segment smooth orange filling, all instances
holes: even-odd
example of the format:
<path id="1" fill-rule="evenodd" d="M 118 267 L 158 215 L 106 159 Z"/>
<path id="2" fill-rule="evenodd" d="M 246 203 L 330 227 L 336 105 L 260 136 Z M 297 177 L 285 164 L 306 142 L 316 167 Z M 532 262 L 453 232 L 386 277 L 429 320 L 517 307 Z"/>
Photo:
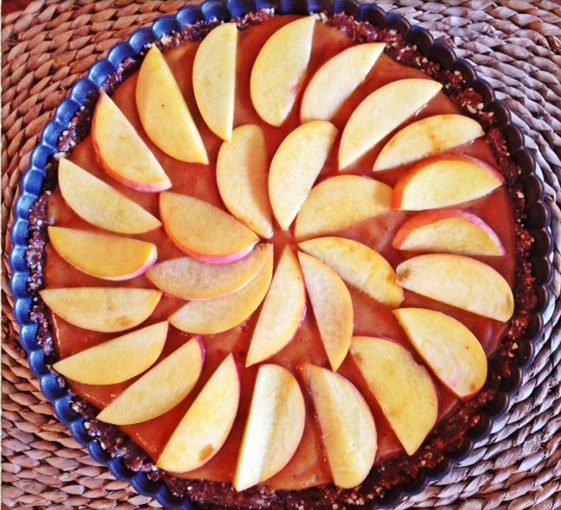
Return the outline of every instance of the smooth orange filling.
<path id="1" fill-rule="evenodd" d="M 258 311 L 245 323 L 224 333 L 204 337 L 206 357 L 202 376 L 192 393 L 178 406 L 162 416 L 147 422 L 121 428 L 156 461 L 173 430 L 209 377 L 228 353 L 232 352 L 239 363 L 242 387 L 242 395 L 239 412 L 231 434 L 221 451 L 204 466 L 194 471 L 178 475 L 185 478 L 231 481 L 233 474 L 258 366 L 243 369 L 253 329 L 258 316 Z M 126 80 L 113 95 L 114 99 L 157 157 L 173 183 L 173 191 L 195 196 L 223 208 L 216 184 L 215 165 L 221 140 L 206 127 L 196 107 L 191 82 L 192 66 L 198 43 L 188 42 L 165 54 L 199 128 L 209 155 L 210 166 L 180 162 L 164 154 L 148 139 L 141 126 L 134 100 L 136 75 Z M 235 126 L 251 123 L 260 125 L 264 131 L 270 160 L 283 139 L 299 124 L 298 103 L 285 124 L 279 128 L 271 127 L 262 121 L 252 107 L 249 92 L 249 78 L 252 64 L 264 43 L 273 32 L 295 17 L 279 17 L 240 33 L 237 89 L 235 111 Z M 305 432 L 296 454 L 283 470 L 264 484 L 281 489 L 299 489 L 331 482 L 331 477 L 310 396 L 305 390 L 307 413 Z M 461 207 L 479 216 L 496 232 L 506 249 L 505 256 L 487 258 L 483 260 L 500 272 L 512 286 L 515 268 L 514 227 L 511 203 L 505 189 L 501 188 L 489 196 Z M 391 241 L 396 231 L 411 214 L 395 211 L 363 222 L 341 232 L 344 236 L 367 244 L 382 254 L 394 267 L 409 255 L 391 248 Z M 392 338 L 410 349 L 407 339 L 389 309 L 349 286 L 352 297 L 355 319 L 354 335 L 377 336 Z M 288 367 L 306 388 L 298 368 L 307 362 L 329 366 L 310 307 L 296 335 L 286 348 L 268 361 Z M 364 82 L 347 101 L 332 121 L 341 133 L 353 109 L 372 91 L 389 82 L 405 78 L 427 77 L 422 72 L 397 64 L 383 55 Z M 506 325 L 480 317 L 406 291 L 403 306 L 420 306 L 442 311 L 462 321 L 480 340 L 488 355 L 495 350 L 506 330 Z M 46 286 L 50 288 L 80 286 L 124 286 L 151 288 L 152 284 L 143 275 L 126 282 L 113 283 L 88 276 L 69 266 L 47 245 Z M 404 452 L 349 355 L 339 371 L 359 388 L 371 406 L 378 431 L 377 463 Z M 158 194 L 133 191 L 110 178 L 96 159 L 90 136 L 71 153 L 70 159 L 133 199 L 158 217 Z M 116 336 L 82 330 L 54 316 L 55 334 L 60 356 L 63 358 Z M 323 62 L 354 43 L 337 29 L 318 24 L 315 31 L 313 48 L 307 74 L 308 81 Z M 70 382 L 72 390 L 98 408 L 105 407 L 135 379 L 122 384 L 107 386 L 92 386 Z M 56 225 L 91 230 L 98 230 L 82 220 L 68 207 L 57 188 L 50 199 L 49 214 Z M 137 238 L 157 244 L 159 261 L 183 256 L 161 228 Z M 430 115 L 460 111 L 442 92 L 410 121 Z M 154 313 L 145 325 L 164 320 L 185 302 L 165 294 Z M 453 151 L 474 156 L 494 165 L 495 161 L 485 142 L 481 139 Z M 353 173 L 372 176 L 370 169 L 385 140 L 350 167 Z M 439 419 L 456 404 L 457 399 L 435 379 L 439 394 Z M 162 358 L 189 340 L 190 335 L 171 328 Z M 273 241 L 276 262 L 284 245 L 296 246 L 292 235 L 277 228 Z M 378 173 L 374 177 L 392 186 L 409 167 Z M 319 179 L 337 173 L 336 150 L 333 150 Z"/>

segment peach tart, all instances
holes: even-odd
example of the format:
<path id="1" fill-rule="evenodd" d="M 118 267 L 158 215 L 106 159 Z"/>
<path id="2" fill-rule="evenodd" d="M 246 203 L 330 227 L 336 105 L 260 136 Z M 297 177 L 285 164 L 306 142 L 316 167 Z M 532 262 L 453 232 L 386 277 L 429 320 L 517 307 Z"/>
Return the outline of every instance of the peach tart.
<path id="1" fill-rule="evenodd" d="M 479 94 L 462 83 L 462 77 L 426 59 L 395 30 L 375 28 L 345 15 L 278 16 L 264 11 L 226 23 L 204 23 L 144 50 L 142 62 L 113 79 L 81 119 L 83 129 L 66 132 L 51 180 L 31 214 L 35 230 L 35 253 L 43 262 L 33 274 L 40 299 L 35 311 L 45 354 L 74 396 L 74 409 L 86 417 L 88 432 L 134 471 L 146 471 L 150 480 L 163 481 L 174 495 L 225 508 L 342 508 L 386 497 L 391 491 L 418 478 L 422 469 L 437 469 L 480 423 L 480 410 L 492 403 L 536 300 L 528 259 L 533 240 L 521 223 L 525 200 L 502 136 Z"/>

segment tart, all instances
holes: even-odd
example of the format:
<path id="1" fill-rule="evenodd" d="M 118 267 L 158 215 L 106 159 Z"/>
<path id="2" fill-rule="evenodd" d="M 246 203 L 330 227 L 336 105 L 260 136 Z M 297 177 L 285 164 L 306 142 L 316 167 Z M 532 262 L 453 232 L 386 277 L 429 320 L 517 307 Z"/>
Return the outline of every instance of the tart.
<path id="1" fill-rule="evenodd" d="M 277 16 L 261 10 L 226 23 L 199 22 L 163 41 L 143 47 L 141 61 L 128 60 L 88 102 L 59 141 L 42 194 L 31 210 L 31 236 L 27 258 L 31 274 L 29 288 L 38 298 L 29 318 L 39 325 L 37 339 L 85 426 L 84 435 L 99 439 L 96 447 L 121 460 L 123 469 L 146 474 L 141 490 L 163 481 L 173 496 L 205 505 L 239 508 L 337 508 L 386 499 L 430 470 L 436 472 L 486 426 L 485 409 L 497 404 L 502 381 L 515 382 L 523 338 L 532 333 L 531 320 L 540 304 L 530 261 L 534 238 L 524 226 L 526 191 L 494 112 L 461 75 L 426 59 L 394 29 L 380 29 L 346 15 Z"/>

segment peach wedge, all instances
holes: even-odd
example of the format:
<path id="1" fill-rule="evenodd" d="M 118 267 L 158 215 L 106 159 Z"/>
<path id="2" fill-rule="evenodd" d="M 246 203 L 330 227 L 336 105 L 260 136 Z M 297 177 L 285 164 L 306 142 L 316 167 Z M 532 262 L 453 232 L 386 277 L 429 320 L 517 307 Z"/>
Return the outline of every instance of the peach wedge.
<path id="1" fill-rule="evenodd" d="M 232 216 L 217 207 L 197 198 L 171 192 L 160 193 L 160 214 L 165 229 L 168 235 L 176 245 L 188 255 L 204 262 L 215 263 L 226 263 L 233 262 L 242 258 L 249 254 L 258 241 L 258 237 L 250 230 Z"/>
<path id="2" fill-rule="evenodd" d="M 344 282 L 335 272 L 322 262 L 312 256 L 302 253 L 297 253 L 304 277 L 306 289 L 310 300 L 320 335 L 332 369 L 336 371 L 346 357 L 350 344 L 353 331 L 353 310 L 351 296 Z"/>
<path id="3" fill-rule="evenodd" d="M 58 167 L 58 182 L 63 198 L 71 209 L 85 221 L 100 228 L 113 232 L 123 234 L 142 234 L 158 228 L 161 224 L 159 220 L 133 201 L 90 173 L 69 160 L 61 157 Z"/>
<path id="4" fill-rule="evenodd" d="M 396 133 L 381 150 L 374 164 L 373 171 L 379 171 L 386 170 L 403 165 L 415 162 L 424 158 L 441 153 L 470 142 L 484 135 L 484 131 L 479 123 L 469 117 L 457 114 L 442 114 L 424 118 L 410 124 Z"/>
<path id="5" fill-rule="evenodd" d="M 234 130 L 230 141 L 223 143 L 219 152 L 216 167 L 216 175 L 218 188 L 223 201 L 230 213 L 263 238 L 271 238 L 273 235 L 272 216 L 267 187 L 268 161 L 266 142 L 262 128 L 256 125 L 243 125 Z"/>
<path id="6" fill-rule="evenodd" d="M 104 422 L 119 425 L 123 425 L 139 423 L 158 417 L 170 410 L 182 401 L 191 391 L 201 375 L 205 353 L 202 341 L 198 338 L 193 338 L 165 358 L 127 388 L 105 408 L 98 414 L 97 419 Z"/>
<path id="7" fill-rule="evenodd" d="M 458 155 L 449 155 L 432 158 L 421 162 L 414 167 L 398 181 L 395 187 L 392 202 L 393 208 L 407 210 L 422 210 L 446 207 L 459 204 L 486 196 L 501 186 L 505 180 L 497 170 L 482 161 L 468 156 Z"/>
<path id="8" fill-rule="evenodd" d="M 196 163 L 208 164 L 208 157 L 199 132 L 173 74 L 160 50 L 154 45 L 146 55 L 139 70 L 135 93 L 137 110 L 143 127 L 149 137 L 156 146 L 170 156 L 181 161 Z"/>
<path id="9" fill-rule="evenodd" d="M 109 175 L 126 186 L 138 191 L 149 192 L 158 192 L 171 187 L 171 182 L 156 158 L 128 120 L 109 96 L 105 93 L 101 93 L 94 112 L 92 124 L 92 141 L 100 162 Z"/>
<path id="10" fill-rule="evenodd" d="M 174 431 L 157 461 L 157 466 L 167 471 L 174 472 L 184 472 L 193 470 L 207 463 L 221 449 L 231 430 L 238 410 L 240 395 L 240 379 L 233 355 L 229 354 L 219 366 L 205 385 Z"/>
<path id="11" fill-rule="evenodd" d="M 192 79 L 195 98 L 203 119 L 212 131 L 223 140 L 231 140 L 234 118 L 234 106 L 235 100 L 238 30 L 235 22 L 229 22 L 221 25 L 213 29 L 202 41 L 195 56 Z"/>
<path id="12" fill-rule="evenodd" d="M 377 89 L 364 99 L 354 111 L 344 128 L 339 149 L 339 168 L 344 169 L 362 156 L 413 115 L 438 93 L 443 86 L 435 80 L 413 78 L 394 81 Z M 380 119 L 385 119 L 381 123 Z"/>
<path id="13" fill-rule="evenodd" d="M 87 330 L 110 333 L 123 331 L 137 326 L 149 317 L 156 307 L 161 297 L 161 292 L 156 290 L 133 288 L 85 287 L 46 289 L 40 291 L 40 296 L 53 313 L 73 325 Z"/>
<path id="14" fill-rule="evenodd" d="M 148 369 L 159 358 L 164 346 L 168 331 L 168 324 L 166 321 L 154 324 L 102 343 L 56 362 L 52 367 L 58 372 L 68 378 L 81 383 L 95 385 L 108 385 L 120 383 L 134 377 Z"/>
<path id="15" fill-rule="evenodd" d="M 339 237 L 323 237 L 302 242 L 298 245 L 301 250 L 323 262 L 337 273 L 343 280 L 352 285 L 382 304 L 395 308 L 399 306 L 403 300 L 403 291 L 396 281 L 395 271 L 386 259 L 376 251 L 365 245 L 356 241 Z"/>
<path id="16" fill-rule="evenodd" d="M 155 244 L 130 238 L 85 231 L 68 228 L 51 226 L 48 231 L 50 241 L 56 252 L 68 263 L 80 271 L 101 279 L 117 281 L 130 279 L 140 275 L 153 265 L 157 257 L 157 250 Z M 111 252 L 110 258 L 106 255 Z"/>
<path id="17" fill-rule="evenodd" d="M 267 480 L 283 469 L 294 454 L 301 440 L 304 430 L 306 411 L 303 394 L 295 377 L 286 369 L 277 365 L 267 364 L 260 367 L 257 376 L 250 408 L 240 449 L 233 485 L 237 491 L 241 491 Z"/>
<path id="18" fill-rule="evenodd" d="M 271 283 L 273 263 L 273 257 L 272 248 L 267 252 L 265 261 L 259 273 L 245 286 L 241 290 L 219 298 L 202 301 L 192 301 L 186 304 L 169 317 L 170 324 L 183 331 L 198 334 L 216 334 L 230 329 L 243 323 L 256 310 L 263 300 Z"/>
<path id="19" fill-rule="evenodd" d="M 353 358 L 369 388 L 375 397 L 391 427 L 408 454 L 413 456 L 434 426 L 438 416 L 438 399 L 434 383 L 425 367 L 417 363 L 407 349 L 393 341 L 375 337 L 353 337 L 350 350 Z"/>
<path id="20" fill-rule="evenodd" d="M 269 196 L 274 215 L 283 231 L 288 229 L 308 196 L 326 160 L 337 135 L 338 131 L 329 121 L 312 121 L 298 127 L 289 134 L 280 145 L 275 154 L 270 165 L 268 186 Z"/>
<path id="21" fill-rule="evenodd" d="M 401 263 L 396 269 L 398 284 L 408 290 L 470 312 L 502 322 L 508 321 L 512 316 L 514 309 L 514 300 L 511 288 L 503 276 L 490 266 L 475 259 L 461 255 L 451 254 L 426 254 L 411 258 Z"/>
<path id="22" fill-rule="evenodd" d="M 186 257 L 169 260 L 157 264 L 148 271 L 147 276 L 159 289 L 171 295 L 188 300 L 207 300 L 225 296 L 241 289 L 254 279 L 265 263 L 268 257 L 272 257 L 272 245 L 262 244 L 256 247 L 249 255 L 238 261 L 228 264 L 210 264 Z"/>
<path id="23" fill-rule="evenodd" d="M 266 298 L 261 309 L 259 317 L 253 333 L 246 361 L 246 367 L 265 360 L 276 354 L 288 344 L 293 337 L 304 315 L 306 301 L 303 277 L 297 259 L 291 249 L 287 246 L 284 250 L 278 263 Z"/>
<path id="24" fill-rule="evenodd" d="M 359 222 L 389 211 L 391 207 L 392 188 L 385 184 L 369 178 L 351 175 L 341 175 L 326 179 L 313 188 L 297 217 L 294 229 L 295 238 L 302 240 L 335 232 Z"/>
<path id="25" fill-rule="evenodd" d="M 304 369 L 307 382 L 310 389 L 321 430 L 328 461 L 335 485 L 341 488 L 351 488 L 360 484 L 367 476 L 373 465 L 377 448 L 377 433 L 373 417 L 367 403 L 356 387 L 346 379 L 330 370 L 312 365 L 307 365 Z"/>
<path id="26" fill-rule="evenodd" d="M 481 219 L 476 215 L 457 209 L 444 209 L 435 211 L 428 211 L 420 213 L 406 221 L 395 234 L 392 245 L 396 249 L 409 251 L 444 252 L 480 256 L 501 256 L 505 254 L 505 249 L 496 233 Z"/>
<path id="27" fill-rule="evenodd" d="M 443 313 L 423 308 L 401 308 L 393 312 L 417 352 L 431 368 L 442 383 L 461 399 L 466 400 L 477 393 L 483 386 L 487 377 L 487 357 L 480 343 L 470 330 L 459 321 Z"/>
<path id="28" fill-rule="evenodd" d="M 293 108 L 308 66 L 311 53 L 314 30 L 316 21 L 314 16 L 309 16 L 290 23 L 280 28 L 265 42 L 256 59 L 251 72 L 250 81 L 250 93 L 253 106 L 261 118 L 266 122 L 277 127 L 283 124 Z"/>
<path id="29" fill-rule="evenodd" d="M 375 64 L 384 49 L 384 43 L 367 43 L 351 47 L 339 53 L 324 63 L 314 75 L 308 84 L 304 92 L 300 108 L 301 124 L 313 120 L 331 120 L 343 104 L 364 80 Z"/>

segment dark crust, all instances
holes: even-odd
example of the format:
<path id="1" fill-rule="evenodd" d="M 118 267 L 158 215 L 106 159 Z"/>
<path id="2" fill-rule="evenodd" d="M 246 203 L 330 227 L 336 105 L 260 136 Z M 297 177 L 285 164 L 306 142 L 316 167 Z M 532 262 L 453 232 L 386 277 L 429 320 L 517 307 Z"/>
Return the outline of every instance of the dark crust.
<path id="1" fill-rule="evenodd" d="M 175 495 L 188 497 L 203 508 L 266 508 L 275 509 L 296 508 L 332 509 L 365 504 L 370 501 L 381 501 L 416 481 L 427 472 L 437 470 L 444 465 L 452 454 L 458 451 L 473 432 L 484 423 L 485 410 L 493 404 L 503 381 L 509 381 L 517 367 L 516 354 L 519 340 L 528 328 L 531 314 L 537 303 L 530 259 L 534 239 L 524 227 L 525 203 L 523 188 L 519 181 L 521 169 L 510 157 L 507 146 L 493 113 L 484 110 L 482 96 L 466 86 L 460 72 L 441 70 L 439 65 L 421 56 L 416 47 L 407 43 L 399 33 L 391 29 L 379 29 L 340 13 L 324 20 L 358 42 L 377 41 L 386 42 L 386 54 L 399 63 L 422 70 L 429 76 L 443 83 L 445 92 L 467 114 L 478 120 L 485 127 L 485 137 L 504 176 L 513 206 L 516 223 L 516 248 L 517 266 L 514 292 L 516 308 L 508 330 L 497 352 L 490 358 L 488 379 L 483 389 L 469 402 L 461 404 L 453 414 L 440 422 L 416 454 L 409 458 L 404 454 L 376 466 L 365 481 L 356 489 L 344 490 L 330 485 L 298 491 L 275 491 L 261 486 L 237 493 L 230 483 L 180 479 L 156 468 L 146 453 L 116 427 L 95 421 L 96 410 L 75 394 L 72 407 L 86 418 L 86 427 L 90 436 L 99 439 L 105 449 L 113 456 L 121 456 L 129 470 L 146 472 L 149 480 L 162 480 Z M 49 219 L 47 206 L 48 196 L 56 185 L 56 160 L 49 165 L 42 195 L 32 208 L 30 215 L 30 239 L 26 259 L 30 270 L 29 291 L 35 297 L 30 318 L 38 324 L 38 340 L 49 360 L 53 361 L 58 357 L 54 351 L 50 313 L 37 293 L 43 286 L 43 264 Z M 94 95 L 59 141 L 58 150 L 67 152 L 88 135 L 92 111 L 98 95 Z M 215 24 L 198 23 L 171 37 L 171 46 L 176 46 L 184 41 L 202 39 Z M 111 92 L 128 76 L 138 68 L 138 63 L 130 59 L 109 81 L 104 90 Z M 237 22 L 240 29 L 260 23 L 271 17 L 271 13 L 262 11 L 248 15 Z M 66 387 L 65 379 L 58 377 L 61 387 Z"/>

